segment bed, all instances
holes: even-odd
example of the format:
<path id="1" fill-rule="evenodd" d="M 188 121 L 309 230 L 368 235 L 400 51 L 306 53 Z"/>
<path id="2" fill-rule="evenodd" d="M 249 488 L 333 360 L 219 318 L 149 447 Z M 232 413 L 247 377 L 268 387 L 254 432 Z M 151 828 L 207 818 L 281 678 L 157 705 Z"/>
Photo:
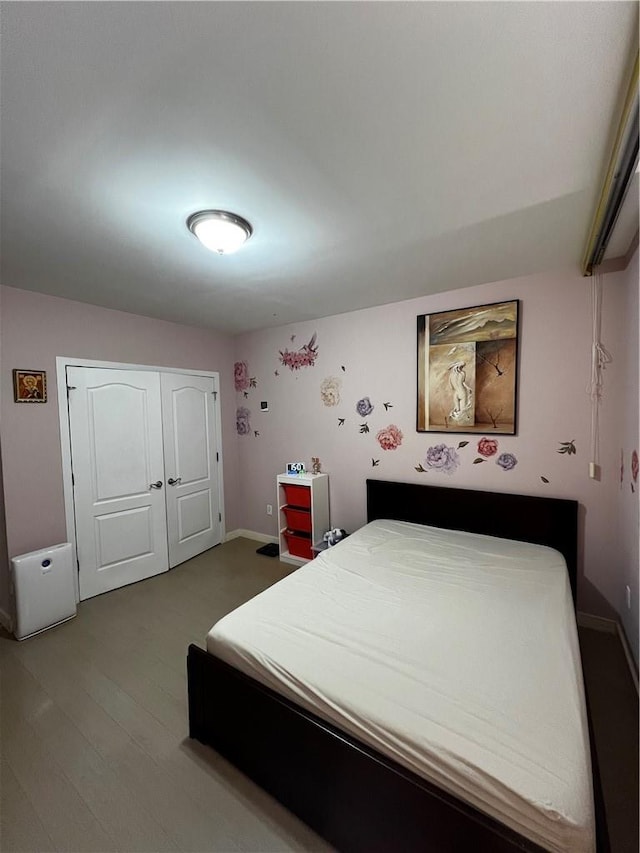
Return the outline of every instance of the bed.
<path id="1" fill-rule="evenodd" d="M 188 656 L 190 735 L 216 749 L 341 850 L 528 851 L 593 848 L 587 836 L 571 838 L 572 827 L 537 826 L 537 813 L 521 809 L 525 800 L 518 789 L 524 765 L 527 784 L 544 801 L 547 785 L 554 790 L 555 774 L 532 774 L 541 746 L 532 741 L 532 755 L 521 758 L 523 739 L 508 719 L 510 681 L 506 650 L 479 706 L 469 702 L 470 690 L 483 693 L 483 682 L 472 667 L 453 693 L 439 689 L 442 672 L 431 664 L 430 675 L 411 701 L 421 707 L 435 698 L 443 713 L 431 726 L 433 749 L 425 749 L 427 768 L 420 765 L 408 734 L 413 726 L 419 736 L 423 721 L 405 707 L 416 683 L 410 664 L 420 664 L 420 644 L 435 650 L 444 625 L 470 580 L 474 586 L 471 607 L 488 609 L 496 595 L 481 567 L 469 580 L 462 572 L 442 572 L 429 579 L 430 599 L 437 602 L 427 620 L 436 634 L 420 636 L 420 621 L 410 614 L 413 584 L 425 585 L 413 545 L 427 535 L 431 547 L 446 539 L 462 550 L 470 546 L 476 555 L 487 549 L 485 563 L 503 566 L 502 547 L 519 554 L 530 569 L 509 576 L 501 607 L 491 607 L 506 634 L 505 650 L 513 646 L 513 609 L 536 597 L 543 572 L 535 561 L 552 547 L 551 584 L 566 586 L 565 623 L 571 623 L 571 597 L 576 591 L 577 503 L 570 501 L 369 480 L 367 488 L 368 527 L 332 550 L 332 561 L 362 551 L 364 570 L 348 568 L 350 591 L 341 586 L 340 598 L 353 612 L 350 640 L 323 630 L 333 618 L 333 573 L 331 561 L 306 567 L 219 622 L 207 639 L 208 651 L 191 645 Z M 356 684 L 368 658 L 384 655 L 384 638 L 373 657 L 364 639 L 369 637 L 374 644 L 376 595 L 387 611 L 391 598 L 409 627 L 405 635 L 417 638 L 399 665 L 393 662 L 384 679 L 398 698 L 401 717 L 390 736 L 379 727 L 377 715 L 366 712 L 380 704 L 375 693 L 360 685 L 352 692 L 361 705 L 355 708 L 347 686 L 336 687 L 335 673 Z M 570 717 L 557 731 L 558 779 L 573 759 L 564 757 L 565 741 L 586 742 L 584 765 L 576 764 L 575 788 L 589 789 L 589 756 L 593 767 L 597 851 L 609 850 L 594 752 L 589 750 L 584 710 L 579 708 L 574 727 Z M 497 761 L 506 781 L 517 764 L 513 785 L 496 785 L 495 767 L 478 788 L 477 762 L 437 764 L 463 734 L 468 751 L 494 731 L 482 718 L 488 708 L 504 716 L 508 726 L 497 745 L 484 750 L 485 759 Z M 325 653 L 334 644 L 340 665 L 330 680 L 313 686 L 295 677 L 287 655 L 297 649 L 322 673 L 332 670 Z M 409 567 L 406 602 L 395 592 L 397 584 L 380 560 L 369 570 L 366 556 L 388 551 L 388 537 L 404 547 L 398 567 Z M 265 619 L 261 607 L 288 591 L 293 630 L 279 639 L 281 620 Z M 546 701 L 536 708 L 537 685 L 530 685 L 524 718 L 543 716 Z M 319 622 L 304 612 L 305 600 L 318 600 Z M 247 627 L 263 633 L 261 648 L 246 639 Z M 437 652 L 446 670 L 451 642 Z M 372 591 L 372 605 L 358 608 L 368 586 Z M 459 573 L 462 586 L 441 598 Z M 233 643 L 241 620 L 245 647 Z M 570 664 L 581 683 L 579 657 Z M 557 551 L 564 557 L 571 585 L 567 581 Z M 538 642 L 556 642 L 546 629 Z M 254 665 L 257 659 L 271 664 L 264 671 Z M 520 586 L 526 598 L 510 600 Z M 305 634 L 314 635 L 314 647 L 307 647 Z M 504 545 L 488 536 L 513 540 Z M 362 647 L 353 664 L 353 647 Z M 484 649 L 477 660 L 492 656 Z M 372 719 L 362 725 L 361 712 Z M 547 701 L 554 702 L 555 687 Z M 294 624 L 298 612 L 303 623 Z"/>

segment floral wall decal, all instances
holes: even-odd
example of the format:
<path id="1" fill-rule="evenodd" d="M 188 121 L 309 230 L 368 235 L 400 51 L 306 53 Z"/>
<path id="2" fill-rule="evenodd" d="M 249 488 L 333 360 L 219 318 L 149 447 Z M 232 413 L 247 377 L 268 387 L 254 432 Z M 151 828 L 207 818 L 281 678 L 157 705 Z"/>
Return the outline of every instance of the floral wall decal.
<path id="1" fill-rule="evenodd" d="M 484 462 L 488 458 L 495 455 L 498 449 L 498 441 L 495 439 L 484 437 L 478 441 L 477 452 L 481 455 L 474 459 L 473 464 L 478 464 Z"/>
<path id="2" fill-rule="evenodd" d="M 280 360 L 283 365 L 287 366 L 290 370 L 295 371 L 305 367 L 315 366 L 314 365 L 318 355 L 318 348 L 316 345 L 316 334 L 315 332 L 309 342 L 297 350 L 291 350 L 287 349 L 279 351 Z M 295 340 L 295 335 L 292 335 L 291 341 Z"/>
<path id="3" fill-rule="evenodd" d="M 376 439 L 383 450 L 394 450 L 402 444 L 403 438 L 403 434 L 399 427 L 394 424 L 391 424 L 376 433 Z"/>
<path id="4" fill-rule="evenodd" d="M 429 447 L 423 464 L 416 466 L 415 470 L 421 472 L 436 471 L 452 475 L 461 463 L 456 448 L 446 446 L 445 443 Z"/>
<path id="5" fill-rule="evenodd" d="M 338 421 L 338 426 L 343 426 L 345 423 L 345 418 L 339 418 Z"/>
<path id="6" fill-rule="evenodd" d="M 635 485 L 637 484 L 639 469 L 639 463 L 638 452 L 634 449 L 631 456 L 631 472 L 632 476 L 631 489 L 635 494 Z"/>
<path id="7" fill-rule="evenodd" d="M 384 402 L 383 404 L 386 412 L 389 408 L 391 408 L 394 406 L 389 402 Z"/>
<path id="8" fill-rule="evenodd" d="M 244 398 L 248 397 L 247 389 L 257 387 L 257 382 L 255 377 L 250 377 L 248 365 L 246 361 L 240 361 L 234 363 L 234 385 L 237 392 L 244 391 Z"/>
<path id="9" fill-rule="evenodd" d="M 320 395 L 324 405 L 328 407 L 334 407 L 338 405 L 341 399 L 340 395 L 341 385 L 341 380 L 337 377 L 329 376 L 322 381 L 320 387 Z"/>
<path id="10" fill-rule="evenodd" d="M 366 417 L 373 411 L 375 407 L 371 402 L 369 397 L 363 397 L 357 402 L 356 406 L 356 410 L 358 414 L 362 417 Z"/>
<path id="11" fill-rule="evenodd" d="M 236 427 L 238 435 L 248 435 L 251 431 L 250 420 L 251 414 L 250 410 L 244 407 L 238 407 L 236 414 Z"/>
<path id="12" fill-rule="evenodd" d="M 622 448 L 621 447 L 620 456 L 620 482 L 621 486 L 622 486 L 624 479 L 624 452 Z"/>
<path id="13" fill-rule="evenodd" d="M 540 478 L 543 483 L 548 484 L 549 484 L 550 480 L 545 477 L 541 475 L 541 477 Z"/>
<path id="14" fill-rule="evenodd" d="M 372 467 L 375 467 L 379 465 L 380 460 L 377 460 L 373 458 L 371 459 L 372 465 Z"/>
<path id="15" fill-rule="evenodd" d="M 575 440 L 576 439 L 564 442 L 560 442 L 560 448 L 555 452 L 562 454 L 572 455 L 577 453 L 575 445 Z"/>
<path id="16" fill-rule="evenodd" d="M 234 364 L 234 383 L 236 391 L 244 391 L 249 388 L 249 372 L 247 362 L 243 361 L 239 361 Z"/>
<path id="17" fill-rule="evenodd" d="M 502 453 L 496 461 L 496 464 L 500 466 L 503 470 L 508 471 L 513 470 L 518 463 L 517 458 L 513 454 L 509 453 Z"/>
<path id="18" fill-rule="evenodd" d="M 484 437 L 479 440 L 477 450 L 480 455 L 486 458 L 488 458 L 496 454 L 498 449 L 498 440 Z"/>
<path id="19" fill-rule="evenodd" d="M 369 427 L 367 422 L 363 422 L 365 423 L 360 424 L 359 431 L 359 433 L 364 434 L 369 433 L 370 431 Z"/>

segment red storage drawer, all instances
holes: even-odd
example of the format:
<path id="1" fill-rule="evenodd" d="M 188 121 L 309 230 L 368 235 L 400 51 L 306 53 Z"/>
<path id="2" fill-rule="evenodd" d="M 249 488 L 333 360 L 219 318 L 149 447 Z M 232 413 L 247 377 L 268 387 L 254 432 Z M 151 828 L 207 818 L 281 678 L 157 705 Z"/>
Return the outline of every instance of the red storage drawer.
<path id="1" fill-rule="evenodd" d="M 311 532 L 311 516 L 310 512 L 287 506 L 282 508 L 284 513 L 285 513 L 287 526 L 296 531 L 306 531 Z"/>
<path id="2" fill-rule="evenodd" d="M 311 492 L 310 487 L 294 484 L 287 484 L 283 483 L 282 486 L 285 491 L 285 495 L 286 503 L 294 507 L 310 508 L 311 504 Z"/>
<path id="3" fill-rule="evenodd" d="M 311 539 L 292 530 L 285 530 L 283 534 L 285 536 L 289 553 L 293 556 L 311 560 L 313 556 L 311 548 Z"/>

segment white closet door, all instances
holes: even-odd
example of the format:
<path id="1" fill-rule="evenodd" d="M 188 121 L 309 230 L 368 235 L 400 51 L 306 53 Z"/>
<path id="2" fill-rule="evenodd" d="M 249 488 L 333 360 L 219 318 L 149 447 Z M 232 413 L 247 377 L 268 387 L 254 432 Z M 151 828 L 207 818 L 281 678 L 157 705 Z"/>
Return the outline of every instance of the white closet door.
<path id="1" fill-rule="evenodd" d="M 97 368 L 68 367 L 67 374 L 73 469 L 80 596 L 81 600 L 168 570 L 162 426 L 159 373 Z"/>
<path id="2" fill-rule="evenodd" d="M 165 465 L 167 478 L 166 495 L 169 553 L 169 566 L 173 567 L 221 542 L 221 530 L 218 483 L 218 471 L 215 409 L 214 378 L 162 373 L 161 378 Z"/>

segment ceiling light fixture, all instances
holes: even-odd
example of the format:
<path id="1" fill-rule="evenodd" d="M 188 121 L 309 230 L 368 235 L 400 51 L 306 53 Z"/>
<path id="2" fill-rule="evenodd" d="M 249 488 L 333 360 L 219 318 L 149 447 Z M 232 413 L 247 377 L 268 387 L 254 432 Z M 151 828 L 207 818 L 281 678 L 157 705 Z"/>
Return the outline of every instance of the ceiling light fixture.
<path id="1" fill-rule="evenodd" d="M 253 233 L 252 225 L 243 218 L 235 214 L 219 210 L 206 210 L 194 213 L 187 219 L 187 227 L 202 243 L 205 247 L 219 254 L 230 254 L 239 249 Z"/>

